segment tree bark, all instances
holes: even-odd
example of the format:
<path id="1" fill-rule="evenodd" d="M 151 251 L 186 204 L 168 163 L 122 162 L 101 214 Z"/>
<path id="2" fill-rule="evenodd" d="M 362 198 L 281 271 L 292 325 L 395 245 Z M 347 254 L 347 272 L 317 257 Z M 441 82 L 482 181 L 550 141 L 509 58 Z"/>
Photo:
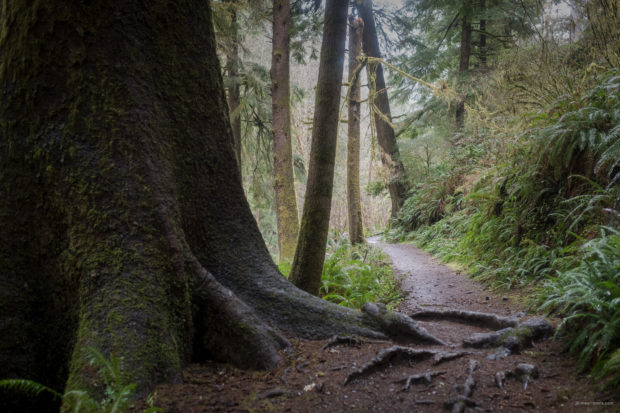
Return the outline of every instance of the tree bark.
<path id="1" fill-rule="evenodd" d="M 374 77 L 375 93 L 372 103 L 377 107 L 373 108 L 374 116 L 374 121 L 377 134 L 377 140 L 382 150 L 382 163 L 390 169 L 390 179 L 388 184 L 391 200 L 391 214 L 394 218 L 402 206 L 406 197 L 408 189 L 405 180 L 405 170 L 401 161 L 394 130 L 391 125 L 392 120 L 388 94 L 381 64 L 372 63 L 367 65 L 367 71 L 369 79 Z M 363 41 L 363 50 L 368 56 L 381 58 L 380 50 L 372 7 L 372 0 L 357 0 L 357 5 L 360 15 L 364 22 Z"/>
<path id="2" fill-rule="evenodd" d="M 465 78 L 469 70 L 469 63 L 471 52 L 471 35 L 472 31 L 470 19 L 471 13 L 471 0 L 463 0 L 461 23 L 461 34 L 460 49 L 459 68 L 458 73 L 462 96 L 457 105 L 455 117 L 456 126 L 457 130 L 461 130 L 464 125 L 466 95 L 464 89 Z"/>
<path id="3" fill-rule="evenodd" d="M 351 16 L 349 20 L 349 64 L 348 125 L 347 164 L 347 195 L 349 238 L 352 244 L 364 243 L 361 207 L 360 183 L 360 71 L 355 71 L 359 63 L 357 59 L 361 51 L 362 36 L 364 24 L 361 18 Z"/>
<path id="4" fill-rule="evenodd" d="M 137 396 L 143 396 L 159 382 L 181 382 L 183 365 L 208 357 L 255 369 L 273 366 L 286 342 L 271 326 L 303 338 L 322 338 L 339 333 L 384 337 L 392 331 L 381 319 L 331 304 L 295 288 L 277 271 L 254 220 L 242 188 L 231 139 L 232 134 L 211 21 L 209 3 L 202 0 L 163 1 L 53 2 L 14 1 L 3 5 L 0 78 L 0 189 L 0 345 L 0 377 L 32 378 L 53 387 L 101 392 L 106 386 L 84 358 L 82 348 L 92 346 L 109 355 L 121 356 L 127 381 L 137 384 Z"/>
<path id="5" fill-rule="evenodd" d="M 290 26 L 291 12 L 289 0 L 275 0 L 273 6 L 272 62 L 270 72 L 272 84 L 272 121 L 274 137 L 274 186 L 276 205 L 277 226 L 280 261 L 292 261 L 295 251 L 298 233 L 298 213 L 294 182 L 291 131 L 290 104 L 290 66 L 289 62 L 290 50 Z"/>
<path id="6" fill-rule="evenodd" d="M 333 185 L 334 170 L 339 118 L 339 106 L 343 69 L 348 1 L 336 0 L 327 0 L 317 86 L 316 91 L 309 170 L 298 243 L 289 279 L 298 287 L 314 295 L 318 294 L 320 285 L 328 234 Z"/>
<path id="7" fill-rule="evenodd" d="M 228 90 L 227 99 L 231 120 L 233 144 L 240 173 L 242 170 L 242 158 L 241 151 L 242 147 L 241 140 L 241 115 L 237 109 L 241 103 L 240 84 L 240 67 L 239 44 L 240 40 L 236 6 L 236 0 L 225 0 L 229 4 L 231 19 L 231 31 L 230 36 L 231 42 L 230 47 L 227 51 L 226 58 L 227 59 L 225 68 L 228 78 L 229 85 Z"/>

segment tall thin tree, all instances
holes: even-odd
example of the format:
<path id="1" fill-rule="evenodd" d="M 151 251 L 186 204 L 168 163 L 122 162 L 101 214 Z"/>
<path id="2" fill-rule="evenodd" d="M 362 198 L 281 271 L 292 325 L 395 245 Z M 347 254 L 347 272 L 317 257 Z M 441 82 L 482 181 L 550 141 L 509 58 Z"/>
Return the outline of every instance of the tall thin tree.
<path id="1" fill-rule="evenodd" d="M 480 70 L 484 72 L 488 69 L 487 64 L 487 58 L 488 54 L 487 45 L 487 36 L 486 25 L 487 21 L 486 12 L 486 0 L 480 0 L 480 11 L 481 15 L 479 23 L 479 44 L 478 42 L 479 52 Z"/>
<path id="2" fill-rule="evenodd" d="M 390 174 L 388 186 L 391 199 L 391 214 L 394 218 L 404 202 L 407 191 L 407 186 L 405 180 L 405 170 L 401 160 L 394 130 L 392 126 L 391 110 L 382 66 L 376 63 L 368 63 L 367 70 L 369 79 L 374 79 L 375 90 L 373 99 L 374 111 L 374 121 L 377 134 L 377 140 L 382 150 L 382 163 L 389 168 Z M 372 8 L 372 0 L 357 0 L 356 4 L 358 8 L 360 15 L 364 22 L 363 39 L 363 50 L 369 56 L 381 59 L 381 55 L 375 21 Z"/>
<path id="3" fill-rule="evenodd" d="M 349 58 L 348 62 L 349 78 L 348 111 L 348 133 L 347 156 L 347 197 L 349 238 L 352 244 L 363 243 L 363 226 L 361 208 L 360 183 L 360 73 L 358 69 L 360 62 L 356 59 L 360 56 L 363 30 L 364 26 L 363 20 L 358 16 L 349 16 Z"/>
<path id="4" fill-rule="evenodd" d="M 471 52 L 471 35 L 472 33 L 471 18 L 472 9 L 471 0 L 463 0 L 461 11 L 461 31 L 460 50 L 458 74 L 461 92 L 462 96 L 457 104 L 455 118 L 456 126 L 459 130 L 463 128 L 465 115 L 465 102 L 466 98 L 464 88 L 465 90 L 465 79 L 469 70 L 469 64 Z"/>
<path id="5" fill-rule="evenodd" d="M 280 261 L 291 261 L 294 256 L 298 233 L 298 214 L 294 183 L 291 131 L 290 104 L 290 66 L 289 62 L 290 50 L 290 34 L 291 12 L 289 0 L 275 0 L 273 4 L 273 23 L 271 77 L 272 85 L 272 120 L 274 139 L 274 186 L 275 194 L 278 238 Z"/>
<path id="6" fill-rule="evenodd" d="M 339 117 L 339 104 L 343 71 L 343 65 L 346 36 L 348 0 L 326 0 L 325 17 L 317 86 L 316 91 L 309 170 L 298 243 L 289 279 L 298 287 L 317 296 L 320 285 L 329 226 Z"/>
<path id="7" fill-rule="evenodd" d="M 241 171 L 241 150 L 242 146 L 241 141 L 241 116 L 238 109 L 241 103 L 240 82 L 240 65 L 239 44 L 241 40 L 239 35 L 238 8 L 238 0 L 226 0 L 230 17 L 230 43 L 226 51 L 226 61 L 225 68 L 228 79 L 228 87 L 227 100 L 229 108 L 230 118 L 232 130 L 233 144 L 240 173 Z"/>

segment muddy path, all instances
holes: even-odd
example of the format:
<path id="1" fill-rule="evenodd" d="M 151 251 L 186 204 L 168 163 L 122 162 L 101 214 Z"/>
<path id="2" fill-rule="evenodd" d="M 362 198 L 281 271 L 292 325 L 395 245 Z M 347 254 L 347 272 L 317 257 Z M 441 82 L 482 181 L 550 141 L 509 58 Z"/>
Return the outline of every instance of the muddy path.
<path id="1" fill-rule="evenodd" d="M 266 372 L 250 372 L 215 363 L 188 366 L 183 384 L 159 386 L 153 398 L 154 404 L 167 412 L 260 412 L 264 411 L 287 412 L 475 412 L 620 412 L 620 404 L 596 390 L 595 383 L 576 373 L 576 360 L 561 351 L 561 344 L 553 339 L 533 340 L 509 354 L 502 347 L 480 348 L 465 347 L 463 342 L 475 335 L 488 335 L 503 326 L 445 318 L 416 321 L 448 345 L 427 345 L 413 344 L 397 347 L 392 342 L 350 338 L 339 341 L 309 341 L 292 339 L 292 348 L 282 354 L 284 361 L 279 369 Z M 445 315 L 453 310 L 488 313 L 500 320 L 514 320 L 518 326 L 537 316 L 526 314 L 516 296 L 492 293 L 476 282 L 440 263 L 427 253 L 411 245 L 381 243 L 378 238 L 370 238 L 368 242 L 381 248 L 392 260 L 394 269 L 402 278 L 402 287 L 407 296 L 399 309 L 406 314 L 440 313 Z"/>

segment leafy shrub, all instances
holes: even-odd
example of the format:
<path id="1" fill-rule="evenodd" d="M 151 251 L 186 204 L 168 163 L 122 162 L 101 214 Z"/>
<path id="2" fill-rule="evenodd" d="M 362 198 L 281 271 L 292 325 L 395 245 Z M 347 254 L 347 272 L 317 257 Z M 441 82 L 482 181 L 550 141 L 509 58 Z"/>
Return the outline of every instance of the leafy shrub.
<path id="1" fill-rule="evenodd" d="M 322 298 L 340 305 L 359 309 L 365 302 L 381 302 L 393 308 L 401 301 L 401 292 L 397 281 L 386 256 L 377 248 L 366 244 L 351 246 L 345 238 L 337 234 L 330 239 L 323 269 L 320 291 Z"/>

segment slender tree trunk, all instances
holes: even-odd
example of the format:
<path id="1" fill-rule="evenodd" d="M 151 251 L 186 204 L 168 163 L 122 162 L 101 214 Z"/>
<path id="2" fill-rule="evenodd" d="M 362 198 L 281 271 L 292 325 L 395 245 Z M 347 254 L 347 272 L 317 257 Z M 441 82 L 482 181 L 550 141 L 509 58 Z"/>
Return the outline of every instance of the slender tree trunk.
<path id="1" fill-rule="evenodd" d="M 480 25 L 479 51 L 480 61 L 480 68 L 483 73 L 487 70 L 487 44 L 486 42 L 487 38 L 486 33 L 486 18 L 480 18 Z M 486 0 L 481 0 L 481 5 L 480 5 L 482 13 L 485 14 L 486 12 Z"/>
<path id="2" fill-rule="evenodd" d="M 408 189 L 405 180 L 405 170 L 401 161 L 394 130 L 391 125 L 392 120 L 388 94 L 381 64 L 368 64 L 367 71 L 369 79 L 374 78 L 376 93 L 373 100 L 375 107 L 374 119 L 378 143 L 382 150 L 382 163 L 389 168 L 390 176 L 388 187 L 391 199 L 391 214 L 394 218 L 402 206 L 406 197 Z M 360 15 L 364 22 L 363 41 L 363 49 L 368 56 L 380 58 L 381 56 L 372 7 L 372 0 L 357 0 L 357 4 Z"/>
<path id="3" fill-rule="evenodd" d="M 465 93 L 465 78 L 469 70 L 469 63 L 471 52 L 471 35 L 472 31 L 470 19 L 471 11 L 471 0 L 463 0 L 461 23 L 461 34 L 460 49 L 459 68 L 458 72 L 461 89 L 461 94 L 463 95 L 457 105 L 455 118 L 456 122 L 456 126 L 459 131 L 464 127 L 465 108 L 465 102 L 466 98 Z"/>
<path id="4" fill-rule="evenodd" d="M 364 243 L 360 193 L 360 78 L 360 71 L 355 71 L 359 63 L 356 58 L 360 55 L 364 23 L 360 17 L 350 17 L 349 22 L 349 88 L 348 111 L 348 134 L 347 157 L 347 195 L 349 238 L 352 244 Z"/>
<path id="5" fill-rule="evenodd" d="M 228 90 L 227 99 L 231 121 L 233 142 L 234 149 L 240 172 L 242 171 L 241 144 L 241 116 L 238 109 L 241 102 L 240 87 L 240 67 L 239 44 L 240 40 L 239 33 L 239 26 L 237 17 L 236 0 L 225 0 L 229 3 L 231 18 L 231 44 L 226 56 L 227 61 L 225 67 L 228 78 Z"/>
<path id="6" fill-rule="evenodd" d="M 292 261 L 295 251 L 298 233 L 298 212 L 295 191 L 292 152 L 290 107 L 290 66 L 289 61 L 290 25 L 291 13 L 289 0 L 275 0 L 273 6 L 272 66 L 270 71 L 272 84 L 272 119 L 274 138 L 274 184 L 280 261 Z"/>
<path id="7" fill-rule="evenodd" d="M 307 187 L 305 197 L 298 243 L 289 279 L 298 287 L 314 295 L 318 294 L 320 285 L 329 225 L 339 118 L 339 104 L 343 71 L 343 61 L 346 37 L 348 0 L 327 0 L 319 69 L 319 75 L 317 84 Z"/>

